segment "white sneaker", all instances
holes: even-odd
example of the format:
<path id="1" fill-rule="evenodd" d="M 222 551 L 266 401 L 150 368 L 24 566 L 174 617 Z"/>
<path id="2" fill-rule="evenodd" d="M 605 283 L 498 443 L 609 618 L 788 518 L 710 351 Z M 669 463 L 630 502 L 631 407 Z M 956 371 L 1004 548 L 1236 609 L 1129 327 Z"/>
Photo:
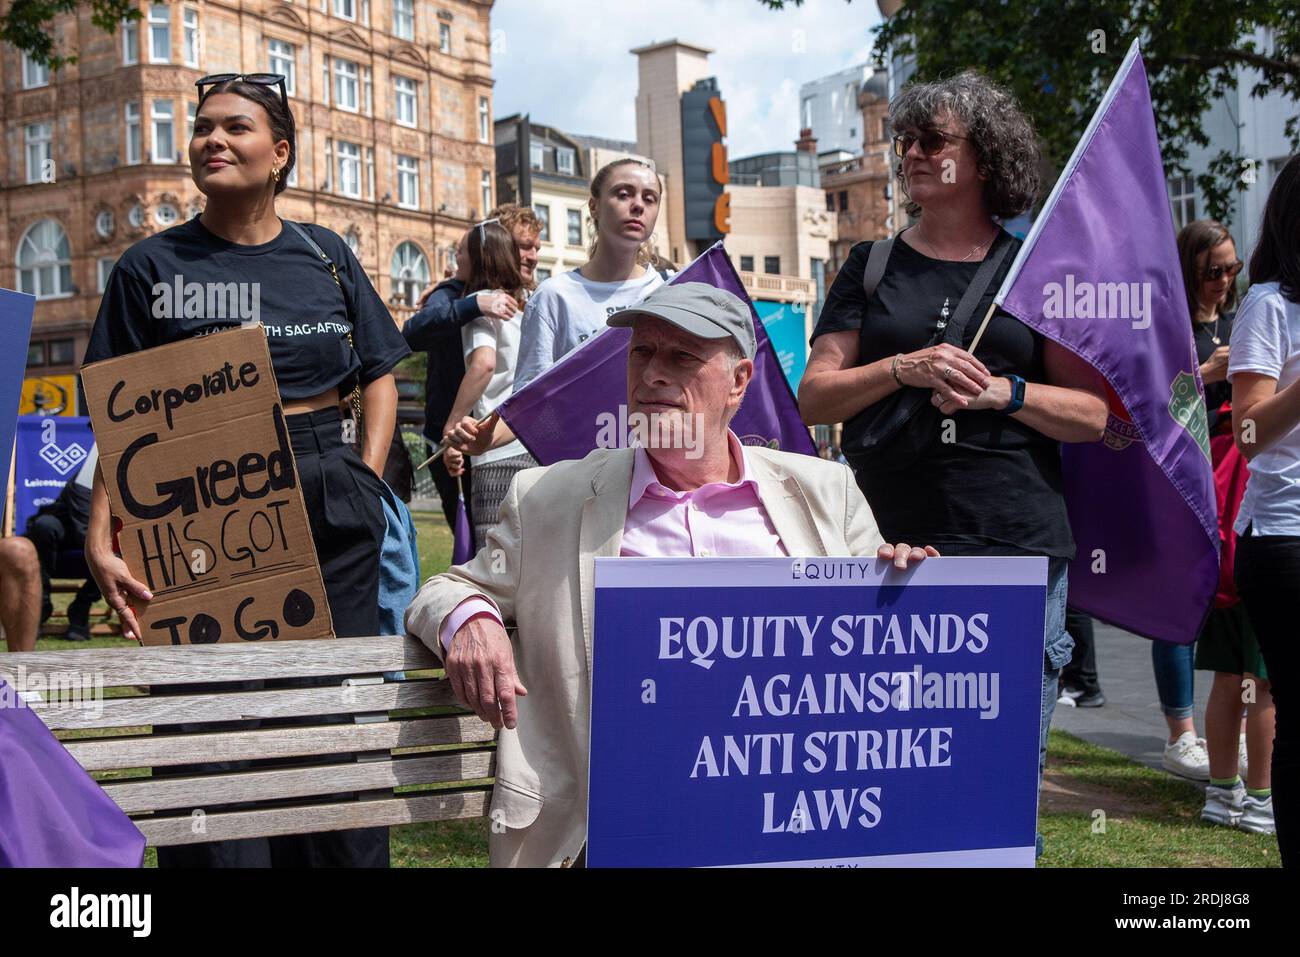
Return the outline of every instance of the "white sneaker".
<path id="1" fill-rule="evenodd" d="M 1271 797 L 1261 798 L 1253 797 L 1248 794 L 1244 797 L 1242 813 L 1237 825 L 1242 830 L 1254 833 L 1265 834 L 1275 834 L 1275 827 L 1273 809 Z"/>
<path id="2" fill-rule="evenodd" d="M 1229 827 L 1237 827 L 1242 815 L 1246 792 L 1245 785 L 1239 781 L 1235 787 L 1229 788 L 1212 785 L 1206 786 L 1206 802 L 1200 814 L 1201 819 L 1211 823 Z"/>
<path id="3" fill-rule="evenodd" d="M 1247 778 L 1248 772 L 1248 756 L 1246 738 L 1244 733 L 1240 735 L 1239 744 L 1239 772 L 1243 780 Z"/>
<path id="4" fill-rule="evenodd" d="M 1209 758 L 1203 740 L 1197 738 L 1193 732 L 1188 731 L 1180 735 L 1174 742 L 1167 745 L 1164 750 L 1162 764 L 1165 769 L 1177 775 L 1195 780 L 1208 781 L 1210 777 L 1209 768 Z"/>
<path id="5" fill-rule="evenodd" d="M 1073 708 L 1078 706 L 1075 697 L 1067 692 L 1062 692 L 1057 700 L 1057 705 Z"/>

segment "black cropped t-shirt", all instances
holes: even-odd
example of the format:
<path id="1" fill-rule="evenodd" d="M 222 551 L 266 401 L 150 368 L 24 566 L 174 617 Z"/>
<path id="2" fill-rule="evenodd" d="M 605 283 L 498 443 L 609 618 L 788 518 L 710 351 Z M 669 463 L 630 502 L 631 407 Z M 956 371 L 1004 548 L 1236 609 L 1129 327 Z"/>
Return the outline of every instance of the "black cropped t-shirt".
<path id="1" fill-rule="evenodd" d="M 335 283 L 326 264 L 287 223 L 278 236 L 265 244 L 234 244 L 208 231 L 197 217 L 133 244 L 119 259 L 110 276 L 83 361 L 89 363 L 238 326 L 250 319 L 263 324 L 281 397 L 286 400 L 305 399 L 337 386 L 345 394 L 359 381 L 363 385 L 387 373 L 410 351 L 393 319 L 347 244 L 336 233 L 315 224 L 303 226 L 335 263 L 341 284 Z"/>

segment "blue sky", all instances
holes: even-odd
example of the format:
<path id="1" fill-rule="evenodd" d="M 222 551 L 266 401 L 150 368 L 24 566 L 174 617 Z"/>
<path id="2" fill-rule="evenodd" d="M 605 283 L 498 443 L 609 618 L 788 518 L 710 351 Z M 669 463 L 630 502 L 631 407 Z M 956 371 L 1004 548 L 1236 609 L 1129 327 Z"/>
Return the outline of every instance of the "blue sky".
<path id="1" fill-rule="evenodd" d="M 635 140 L 636 58 L 628 52 L 631 48 L 674 38 L 715 50 L 710 61 L 728 107 L 728 154 L 733 158 L 769 151 L 792 149 L 798 134 L 799 84 L 867 60 L 872 40 L 871 27 L 881 19 L 874 0 L 805 0 L 803 6 L 773 12 L 755 0 L 497 0 L 492 11 L 496 116 L 528 111 L 535 121 L 576 133 Z"/>

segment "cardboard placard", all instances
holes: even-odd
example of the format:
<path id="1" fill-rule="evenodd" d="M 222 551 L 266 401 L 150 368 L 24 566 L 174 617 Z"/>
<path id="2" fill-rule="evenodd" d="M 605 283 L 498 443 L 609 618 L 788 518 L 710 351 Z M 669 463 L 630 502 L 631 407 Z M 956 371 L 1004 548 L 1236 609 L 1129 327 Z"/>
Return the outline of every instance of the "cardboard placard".
<path id="1" fill-rule="evenodd" d="M 335 636 L 264 331 L 256 326 L 224 331 L 84 366 L 82 377 L 112 511 L 124 523 L 117 540 L 131 574 L 150 588 L 154 600 L 136 610 L 145 644 L 156 645 L 322 638 Z"/>

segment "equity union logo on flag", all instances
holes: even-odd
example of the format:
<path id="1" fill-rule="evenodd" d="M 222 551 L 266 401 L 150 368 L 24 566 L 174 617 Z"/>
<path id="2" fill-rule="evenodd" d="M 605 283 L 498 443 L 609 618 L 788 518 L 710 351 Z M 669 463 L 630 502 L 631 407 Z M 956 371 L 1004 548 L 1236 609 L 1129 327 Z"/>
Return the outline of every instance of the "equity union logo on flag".
<path id="1" fill-rule="evenodd" d="M 1203 453 L 1207 461 L 1212 461 L 1208 433 L 1208 420 L 1203 397 L 1198 387 L 1195 376 L 1190 371 L 1181 371 L 1171 385 L 1171 397 L 1168 409 L 1175 422 L 1184 428 L 1197 444 Z"/>

